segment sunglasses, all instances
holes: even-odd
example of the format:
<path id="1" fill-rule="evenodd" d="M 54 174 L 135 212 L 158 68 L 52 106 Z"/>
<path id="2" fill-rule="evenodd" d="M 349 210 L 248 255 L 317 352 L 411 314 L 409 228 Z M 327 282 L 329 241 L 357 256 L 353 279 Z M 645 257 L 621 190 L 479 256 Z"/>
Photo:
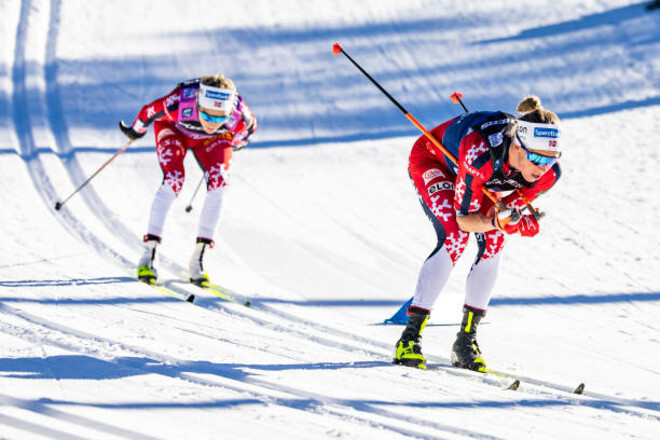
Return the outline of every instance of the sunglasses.
<path id="1" fill-rule="evenodd" d="M 526 156 L 527 160 L 538 166 L 542 166 L 546 165 L 550 166 L 554 165 L 557 161 L 559 157 L 553 157 L 545 156 L 532 152 L 526 148 L 523 144 L 522 140 L 516 134 L 516 137 L 522 149 L 526 152 Z"/>
<path id="2" fill-rule="evenodd" d="M 205 112 L 198 106 L 197 109 L 200 116 L 206 121 L 212 123 L 221 123 L 225 121 L 228 117 L 229 116 L 214 116 L 209 114 Z"/>

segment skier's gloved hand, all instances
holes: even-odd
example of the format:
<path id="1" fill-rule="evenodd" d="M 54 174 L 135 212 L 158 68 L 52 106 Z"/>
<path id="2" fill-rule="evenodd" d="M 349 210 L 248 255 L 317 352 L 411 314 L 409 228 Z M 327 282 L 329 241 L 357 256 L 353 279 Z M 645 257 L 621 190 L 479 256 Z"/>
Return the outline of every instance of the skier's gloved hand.
<path id="1" fill-rule="evenodd" d="M 492 221 L 493 226 L 497 229 L 505 233 L 510 234 L 516 234 L 519 230 L 520 224 L 522 216 L 519 210 L 515 209 L 506 209 L 496 214 Z"/>
<path id="2" fill-rule="evenodd" d="M 521 236 L 531 237 L 537 235 L 540 229 L 539 224 L 536 218 L 533 214 L 529 214 L 522 216 L 522 217 L 519 223 L 519 231 Z"/>
<path id="3" fill-rule="evenodd" d="M 132 126 L 129 126 L 124 123 L 124 121 L 120 121 L 119 123 L 119 127 L 122 132 L 126 136 L 131 140 L 136 140 L 142 138 L 146 133 L 146 131 L 142 133 L 137 132 Z"/>
<path id="4" fill-rule="evenodd" d="M 249 144 L 249 133 L 245 130 L 238 133 L 233 137 L 232 142 L 232 146 L 234 151 L 237 151 L 243 148 Z"/>

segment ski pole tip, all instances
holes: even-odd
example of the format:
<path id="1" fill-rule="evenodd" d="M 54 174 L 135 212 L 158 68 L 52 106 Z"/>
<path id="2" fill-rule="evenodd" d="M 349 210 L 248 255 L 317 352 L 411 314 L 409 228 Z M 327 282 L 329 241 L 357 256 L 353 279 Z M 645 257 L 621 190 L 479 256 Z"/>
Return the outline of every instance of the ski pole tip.
<path id="1" fill-rule="evenodd" d="M 58 201 L 58 203 L 57 201 L 54 207 L 56 211 L 59 211 L 61 209 L 62 205 L 62 203 Z"/>
<path id="2" fill-rule="evenodd" d="M 337 43 L 336 43 L 333 45 L 332 52 L 335 55 L 341 54 L 342 50 L 341 46 Z"/>
<path id="3" fill-rule="evenodd" d="M 193 208 L 192 207 L 190 204 L 189 207 L 188 205 L 185 209 L 185 212 L 189 213 L 190 212 L 191 212 Z"/>
<path id="4" fill-rule="evenodd" d="M 463 96 L 461 93 L 455 92 L 451 95 L 451 99 L 453 103 L 458 104 Z"/>

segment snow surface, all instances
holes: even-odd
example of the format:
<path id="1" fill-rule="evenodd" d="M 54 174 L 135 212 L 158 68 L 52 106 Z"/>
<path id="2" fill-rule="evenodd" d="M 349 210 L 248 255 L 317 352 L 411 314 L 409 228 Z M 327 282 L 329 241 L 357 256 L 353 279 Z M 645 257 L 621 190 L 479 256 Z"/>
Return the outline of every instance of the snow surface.
<path id="1" fill-rule="evenodd" d="M 660 13 L 644 11 L 644 3 L 619 0 L 459 1 L 365 1 L 255 0 L 246 2 L 0 0 L 0 167 L 4 192 L 0 196 L 0 439 L 245 438 L 293 439 L 503 438 L 660 438 L 660 371 L 659 362 L 660 264 L 658 142 L 660 131 Z M 464 281 L 475 251 L 471 244 L 437 303 L 423 340 L 429 371 L 405 369 L 388 363 L 402 327 L 382 325 L 412 294 L 419 266 L 436 243 L 433 231 L 419 206 L 406 172 L 408 151 L 419 132 L 343 57 L 332 57 L 331 46 L 337 41 L 428 128 L 461 112 L 447 97 L 458 89 L 470 108 L 512 111 L 523 96 L 533 92 L 563 118 L 567 142 L 561 182 L 537 203 L 547 212 L 541 234 L 533 239 L 510 238 L 489 313 L 481 328 L 480 342 L 490 366 L 523 378 L 520 391 L 504 390 L 511 380 L 448 368 L 448 355 L 461 314 Z M 168 92 L 181 80 L 220 71 L 232 77 L 259 120 L 261 129 L 250 147 L 237 155 L 216 246 L 206 262 L 213 279 L 251 299 L 252 308 L 226 302 L 185 285 L 178 287 L 198 294 L 197 306 L 174 299 L 132 279 L 150 203 L 161 179 L 150 134 L 126 152 L 58 212 L 52 208 L 126 142 L 116 127 L 118 119 L 131 120 L 142 105 Z M 183 212 L 202 174 L 190 157 L 187 183 L 167 222 L 160 269 L 165 280 L 181 277 L 193 244 L 202 198 L 196 200 L 191 215 Z M 569 393 L 580 382 L 587 383 L 584 397 Z"/>

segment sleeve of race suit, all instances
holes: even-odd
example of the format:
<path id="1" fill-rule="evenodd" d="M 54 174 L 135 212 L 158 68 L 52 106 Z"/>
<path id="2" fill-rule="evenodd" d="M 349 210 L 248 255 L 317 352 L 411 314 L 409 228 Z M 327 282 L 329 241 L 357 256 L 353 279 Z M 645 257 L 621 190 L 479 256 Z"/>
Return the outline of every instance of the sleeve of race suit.
<path id="1" fill-rule="evenodd" d="M 555 163 L 532 187 L 524 187 L 519 190 L 523 194 L 525 199 L 530 202 L 534 201 L 539 196 L 552 188 L 559 179 L 561 175 L 561 168 L 559 163 Z M 502 199 L 503 203 L 509 208 L 522 209 L 526 206 L 525 201 L 520 195 L 518 191 L 515 191 Z"/>
<path id="2" fill-rule="evenodd" d="M 257 130 L 257 122 L 256 118 L 252 113 L 247 105 L 239 95 L 238 109 L 241 119 L 233 130 L 232 137 L 232 145 L 235 151 L 243 148 L 248 145 L 250 136 Z"/>
<path id="3" fill-rule="evenodd" d="M 239 97 L 240 101 L 241 109 L 240 107 L 242 121 L 245 125 L 244 129 L 247 133 L 246 137 L 252 135 L 257 130 L 258 126 L 256 117 L 254 116 L 249 107 L 243 99 Z"/>
<path id="4" fill-rule="evenodd" d="M 458 170 L 455 188 L 454 207 L 458 215 L 462 216 L 479 212 L 483 201 L 484 196 L 482 190 L 484 183 L 492 176 L 492 164 L 489 149 L 487 144 L 477 132 L 472 132 L 463 138 L 460 144 L 458 162 Z"/>
<path id="5" fill-rule="evenodd" d="M 180 89 L 178 87 L 169 94 L 163 97 L 159 98 L 144 106 L 138 114 L 132 125 L 133 129 L 139 133 L 145 133 L 154 121 L 166 118 L 176 122 L 179 102 L 179 95 Z"/>

